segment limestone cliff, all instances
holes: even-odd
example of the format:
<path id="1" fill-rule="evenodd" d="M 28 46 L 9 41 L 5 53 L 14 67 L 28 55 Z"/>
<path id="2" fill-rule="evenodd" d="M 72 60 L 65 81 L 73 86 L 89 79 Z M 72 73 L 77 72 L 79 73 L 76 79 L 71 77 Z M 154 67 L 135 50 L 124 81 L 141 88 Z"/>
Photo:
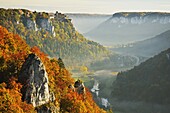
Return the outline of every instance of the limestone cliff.
<path id="1" fill-rule="evenodd" d="M 29 19 L 26 19 L 26 25 L 28 29 L 32 29 L 36 31 L 38 30 L 37 27 L 36 22 L 31 20 L 32 19 L 27 18 Z"/>
<path id="2" fill-rule="evenodd" d="M 33 104 L 34 108 L 35 107 L 39 106 L 48 102 L 50 97 L 48 85 L 48 78 L 47 73 L 43 64 L 39 57 L 38 57 L 34 54 L 30 54 L 23 65 L 19 76 L 19 83 L 20 81 L 23 85 L 22 92 L 23 96 L 23 100 L 27 102 L 28 103 Z"/>
<path id="3" fill-rule="evenodd" d="M 53 27 L 52 23 L 50 19 L 37 19 L 38 22 L 40 27 L 41 28 L 51 32 L 54 32 L 54 25 Z"/>

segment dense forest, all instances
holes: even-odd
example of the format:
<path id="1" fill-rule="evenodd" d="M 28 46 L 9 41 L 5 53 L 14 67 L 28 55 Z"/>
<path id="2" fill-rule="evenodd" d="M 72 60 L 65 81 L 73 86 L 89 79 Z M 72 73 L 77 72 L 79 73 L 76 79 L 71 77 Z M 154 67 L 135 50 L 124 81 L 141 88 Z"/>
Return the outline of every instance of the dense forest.
<path id="1" fill-rule="evenodd" d="M 128 71 L 118 73 L 116 81 L 113 84 L 113 89 L 112 93 L 111 98 L 117 98 L 118 100 L 135 101 L 141 101 L 150 103 L 163 104 L 170 104 L 170 79 L 170 49 L 166 49 L 168 50 L 164 51 L 157 55 L 140 64 L 139 66 L 136 66 L 132 69 Z"/>
<path id="2" fill-rule="evenodd" d="M 0 11 L 0 25 L 6 28 L 11 32 L 15 34 L 19 34 L 26 42 L 26 43 L 32 47 L 37 45 L 40 49 L 51 57 L 57 57 L 57 58 L 61 57 L 66 64 L 70 66 L 74 65 L 79 65 L 79 64 L 83 65 L 92 60 L 99 59 L 109 54 L 108 50 L 101 45 L 95 42 L 86 39 L 80 34 L 76 31 L 72 24 L 70 19 L 65 15 L 58 12 L 54 13 L 38 12 L 34 11 L 34 12 L 28 10 L 22 9 L 5 9 L 1 8 Z"/>
<path id="3" fill-rule="evenodd" d="M 68 86 L 72 83 L 74 83 L 74 81 L 71 77 L 70 73 L 66 70 L 62 61 L 62 59 L 56 60 L 58 59 L 50 59 L 47 55 L 40 51 L 41 50 L 37 47 L 32 47 L 28 46 L 24 40 L 18 35 L 8 32 L 6 28 L 0 26 L 0 81 L 0 112 L 7 113 L 5 112 L 26 113 L 32 113 L 44 106 L 48 107 L 53 106 L 57 107 L 59 112 L 70 113 L 100 113 L 105 112 L 97 106 L 93 100 L 91 95 L 89 91 L 86 89 L 85 99 L 83 95 L 69 89 Z M 29 54 L 34 54 L 41 59 L 42 63 L 43 63 L 48 74 L 49 82 L 49 88 L 50 92 L 53 92 L 54 97 L 53 101 L 50 101 L 44 105 L 39 106 L 35 108 L 32 104 L 28 104 L 27 102 L 21 100 L 23 95 L 21 91 L 23 84 L 17 80 L 20 73 L 22 66 Z"/>

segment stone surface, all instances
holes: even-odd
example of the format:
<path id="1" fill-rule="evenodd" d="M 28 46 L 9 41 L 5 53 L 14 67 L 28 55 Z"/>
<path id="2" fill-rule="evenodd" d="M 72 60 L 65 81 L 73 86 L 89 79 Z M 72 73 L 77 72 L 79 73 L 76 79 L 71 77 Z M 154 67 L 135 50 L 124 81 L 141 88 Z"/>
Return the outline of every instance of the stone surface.
<path id="1" fill-rule="evenodd" d="M 36 107 L 44 104 L 48 102 L 49 102 L 50 98 L 49 90 L 48 85 L 48 78 L 47 73 L 45 69 L 45 67 L 39 57 L 38 57 L 34 54 L 30 54 L 23 65 L 21 69 L 18 80 L 23 84 L 22 91 L 23 97 L 22 99 L 28 103 L 33 104 L 34 107 Z"/>
<path id="2" fill-rule="evenodd" d="M 38 22 L 39 24 L 39 25 L 41 28 L 46 30 L 52 33 L 54 32 L 54 26 L 52 25 L 52 21 L 49 19 L 38 19 L 37 21 L 40 21 Z"/>
<path id="3" fill-rule="evenodd" d="M 50 18 L 46 19 L 42 19 L 32 20 L 29 18 L 27 18 L 26 21 L 26 27 L 29 29 L 35 30 L 36 31 L 44 29 L 45 30 L 51 33 L 53 36 L 54 38 L 56 35 L 56 34 L 54 30 L 54 26 L 52 24 L 52 20 L 51 22 Z M 37 24 L 39 27 L 40 28 L 37 28 Z"/>
<path id="4" fill-rule="evenodd" d="M 32 19 L 27 19 L 26 23 L 27 21 L 27 27 L 28 29 L 32 29 L 36 31 L 38 30 L 37 27 L 36 22 L 31 20 Z"/>
<path id="5" fill-rule="evenodd" d="M 84 84 L 81 80 L 77 80 L 74 84 L 74 87 L 76 91 L 80 94 L 85 94 L 85 88 Z"/>

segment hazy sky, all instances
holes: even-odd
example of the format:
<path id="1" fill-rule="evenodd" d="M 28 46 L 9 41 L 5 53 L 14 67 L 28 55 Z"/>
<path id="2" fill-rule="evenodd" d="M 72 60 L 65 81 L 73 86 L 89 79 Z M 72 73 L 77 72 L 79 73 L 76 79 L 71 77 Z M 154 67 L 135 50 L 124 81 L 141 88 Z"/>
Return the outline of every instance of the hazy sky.
<path id="1" fill-rule="evenodd" d="M 71 12 L 80 13 L 109 13 L 111 14 L 115 12 L 128 11 L 155 11 L 170 12 L 170 0 L 0 0 L 0 7 L 5 8 L 23 8 L 40 11 L 46 11 L 55 12 L 56 10 L 65 13 Z"/>

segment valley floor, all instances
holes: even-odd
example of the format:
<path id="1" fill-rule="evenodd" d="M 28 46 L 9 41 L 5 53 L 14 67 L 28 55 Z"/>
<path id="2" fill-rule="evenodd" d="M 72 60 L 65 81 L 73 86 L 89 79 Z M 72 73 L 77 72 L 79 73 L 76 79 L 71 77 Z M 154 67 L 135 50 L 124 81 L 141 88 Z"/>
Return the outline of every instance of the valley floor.
<path id="1" fill-rule="evenodd" d="M 164 105 L 154 104 L 142 102 L 137 102 L 123 101 L 119 101 L 114 98 L 110 97 L 112 87 L 111 87 L 113 82 L 116 80 L 116 76 L 118 72 L 113 72 L 110 70 L 99 70 L 90 75 L 85 75 L 81 73 L 72 74 L 75 79 L 80 79 L 84 81 L 85 82 L 85 86 L 89 88 L 90 91 L 93 87 L 96 80 L 99 84 L 99 90 L 98 95 L 97 97 L 96 93 L 92 92 L 93 94 L 94 99 L 99 106 L 106 109 L 112 109 L 114 113 L 169 113 L 170 109 L 169 105 Z M 110 105 L 108 108 L 106 108 L 102 105 L 101 98 L 107 99 Z"/>

